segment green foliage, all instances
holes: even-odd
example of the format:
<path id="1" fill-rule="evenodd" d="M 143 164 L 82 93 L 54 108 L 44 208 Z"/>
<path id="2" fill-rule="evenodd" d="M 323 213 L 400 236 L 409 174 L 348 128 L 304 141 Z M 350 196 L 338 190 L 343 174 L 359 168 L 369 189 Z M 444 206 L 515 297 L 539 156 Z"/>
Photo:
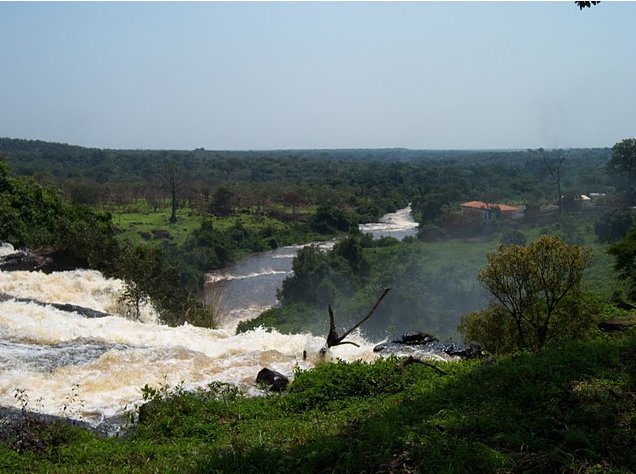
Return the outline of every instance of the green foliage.
<path id="1" fill-rule="evenodd" d="M 594 231 L 597 237 L 600 242 L 615 242 L 624 237 L 634 222 L 632 214 L 627 211 L 613 210 L 602 215 L 594 224 Z"/>
<path id="2" fill-rule="evenodd" d="M 607 163 L 607 170 L 614 173 L 623 174 L 627 177 L 626 196 L 628 205 L 633 203 L 633 197 L 632 182 L 634 170 L 636 170 L 636 139 L 632 138 L 629 138 L 617 143 L 612 147 L 612 154 L 611 158 Z"/>
<path id="3" fill-rule="evenodd" d="M 513 244 L 522 246 L 526 246 L 527 240 L 525 234 L 516 229 L 505 231 L 501 239 L 501 243 L 505 245 Z"/>
<path id="4" fill-rule="evenodd" d="M 228 188 L 224 187 L 219 187 L 214 193 L 212 197 L 212 201 L 210 207 L 210 212 L 218 216 L 229 216 L 232 212 L 232 200 L 234 195 Z"/>
<path id="5" fill-rule="evenodd" d="M 312 220 L 312 228 L 316 231 L 323 234 L 333 234 L 339 231 L 342 232 L 348 232 L 354 228 L 358 223 L 352 214 L 332 204 L 327 203 L 319 206 Z"/>
<path id="6" fill-rule="evenodd" d="M 320 305 L 313 305 L 301 302 L 295 302 L 268 309 L 262 313 L 256 318 L 240 322 L 237 327 L 237 333 L 245 332 L 258 327 L 274 328 L 282 334 L 295 334 L 306 332 L 323 335 L 327 334 L 329 327 L 326 309 Z"/>
<path id="7" fill-rule="evenodd" d="M 0 241 L 10 242 L 17 247 L 28 247 L 35 248 L 48 245 L 52 247 L 67 260 L 83 267 L 95 267 L 107 270 L 115 248 L 114 233 L 110 215 L 97 212 L 89 207 L 73 204 L 53 189 L 42 186 L 30 178 L 13 177 L 7 164 L 0 160 Z"/>
<path id="8" fill-rule="evenodd" d="M 629 295 L 631 299 L 636 299 L 636 227 L 632 227 L 625 237 L 611 246 L 608 251 L 611 255 L 615 257 L 615 268 L 619 273 L 619 277 L 627 282 L 629 290 Z"/>
<path id="9" fill-rule="evenodd" d="M 72 214 L 72 210 L 68 203 L 57 193 L 38 184 L 33 179 L 13 177 L 6 162 L 0 161 L 0 240 L 12 243 L 17 246 L 29 246 L 33 247 L 45 244 L 53 240 L 58 230 L 58 223 L 57 219 L 60 215 L 65 216 Z"/>
<path id="10" fill-rule="evenodd" d="M 167 470 L 177 472 L 454 472 L 633 472 L 636 468 L 633 446 L 636 387 L 634 377 L 636 336 L 633 332 L 615 337 L 600 335 L 586 341 L 569 341 L 546 347 L 535 353 L 524 352 L 480 362 L 445 363 L 443 377 L 423 364 L 405 364 L 399 359 L 381 359 L 373 363 L 324 363 L 309 371 L 297 371 L 288 395 L 247 398 L 222 383 L 191 392 L 179 387 L 146 387 L 148 405 L 135 431 L 119 439 L 101 439 L 76 433 L 64 437 L 54 450 L 24 450 L 19 456 L 6 440 L 0 441 L 0 469 L 9 472 L 151 472 Z"/>
<path id="11" fill-rule="evenodd" d="M 485 351 L 494 354 L 501 354 L 513 352 L 518 348 L 518 340 L 517 329 L 514 319 L 510 317 L 508 312 L 499 305 L 492 304 L 483 309 L 463 315 L 458 326 L 458 330 L 465 342 L 475 341 L 479 341 Z"/>
<path id="12" fill-rule="evenodd" d="M 369 265 L 363 254 L 363 247 L 372 245 L 369 237 L 358 235 L 351 235 L 336 244 L 332 251 L 326 254 L 315 246 L 310 246 L 300 249 L 292 265 L 294 276 L 283 281 L 282 289 L 279 293 L 279 299 L 285 303 L 298 303 L 303 302 L 308 304 L 325 306 L 333 302 L 337 294 L 346 294 L 360 288 L 368 277 Z"/>
<path id="13" fill-rule="evenodd" d="M 346 400 L 373 397 L 401 392 L 407 386 L 414 382 L 413 371 L 405 371 L 398 363 L 398 359 L 392 358 L 379 360 L 372 364 L 361 362 L 346 363 L 342 362 L 320 365 L 310 371 L 296 371 L 294 381 L 289 390 L 289 394 L 285 401 L 293 410 L 298 411 L 313 409 L 323 409 L 332 404 Z"/>
<path id="14" fill-rule="evenodd" d="M 496 331 L 496 321 L 501 320 L 501 315 L 506 314 L 512 319 L 515 329 L 517 349 L 538 349 L 556 334 L 569 330 L 578 319 L 586 316 L 578 310 L 578 298 L 581 292 L 581 279 L 589 258 L 589 252 L 578 246 L 566 244 L 558 238 L 543 236 L 526 247 L 518 245 L 500 245 L 497 250 L 488 255 L 488 265 L 479 274 L 478 280 L 486 287 L 493 297 L 496 310 L 490 309 L 472 316 L 487 321 L 489 326 Z M 509 332 L 510 327 L 508 322 L 503 322 L 501 331 L 505 338 Z M 475 325 L 465 321 L 464 327 L 472 327 Z"/>

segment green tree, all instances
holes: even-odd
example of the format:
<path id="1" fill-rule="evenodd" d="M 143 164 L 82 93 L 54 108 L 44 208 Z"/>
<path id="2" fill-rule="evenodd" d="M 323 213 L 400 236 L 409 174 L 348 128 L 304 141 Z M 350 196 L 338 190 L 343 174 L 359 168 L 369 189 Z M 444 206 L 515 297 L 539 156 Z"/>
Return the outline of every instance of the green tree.
<path id="1" fill-rule="evenodd" d="M 124 283 L 121 299 L 126 305 L 129 313 L 133 318 L 138 320 L 140 317 L 142 305 L 150 301 L 150 296 L 148 288 L 150 280 L 154 279 L 155 274 L 157 270 L 156 267 L 158 248 L 150 246 L 127 246 L 122 250 L 120 267 L 119 270 Z"/>
<path id="2" fill-rule="evenodd" d="M 543 236 L 526 247 L 518 245 L 501 245 L 494 251 L 488 255 L 488 265 L 478 274 L 478 279 L 486 288 L 494 298 L 493 307 L 499 314 L 506 314 L 512 319 L 515 330 L 516 344 L 519 349 L 537 349 L 543 346 L 561 324 L 562 320 L 568 319 L 573 313 L 573 305 L 581 291 L 581 280 L 589 259 L 588 250 L 576 245 L 569 245 L 555 237 Z M 502 326 L 507 325 L 509 321 L 502 321 Z"/>
<path id="3" fill-rule="evenodd" d="M 634 221 L 631 213 L 627 211 L 615 210 L 604 214 L 594 223 L 594 230 L 597 237 L 600 242 L 614 242 L 624 237 L 632 225 Z"/>
<path id="4" fill-rule="evenodd" d="M 633 203 L 632 181 L 634 172 L 636 169 L 636 138 L 629 138 L 617 143 L 612 147 L 612 156 L 607 165 L 608 171 L 620 174 L 624 174 L 627 178 L 627 184 L 626 197 L 628 205 Z"/>
<path id="5" fill-rule="evenodd" d="M 348 231 L 356 225 L 354 217 L 348 212 L 329 203 L 326 203 L 319 206 L 312 220 L 312 228 L 318 232 L 326 234 L 330 234 L 339 231 Z"/>
<path id="6" fill-rule="evenodd" d="M 171 215 L 168 221 L 172 224 L 176 224 L 177 220 L 178 197 L 181 192 L 184 180 L 182 172 L 174 157 L 164 163 L 164 178 L 171 197 Z"/>
<path id="7" fill-rule="evenodd" d="M 636 226 L 634 226 L 623 239 L 617 242 L 610 247 L 608 252 L 615 257 L 615 268 L 619 273 L 619 277 L 628 283 L 630 299 L 636 299 Z"/>
<path id="8" fill-rule="evenodd" d="M 231 215 L 232 211 L 232 201 L 234 197 L 234 193 L 227 188 L 221 185 L 214 193 L 212 197 L 211 210 L 214 215 L 225 217 Z"/>

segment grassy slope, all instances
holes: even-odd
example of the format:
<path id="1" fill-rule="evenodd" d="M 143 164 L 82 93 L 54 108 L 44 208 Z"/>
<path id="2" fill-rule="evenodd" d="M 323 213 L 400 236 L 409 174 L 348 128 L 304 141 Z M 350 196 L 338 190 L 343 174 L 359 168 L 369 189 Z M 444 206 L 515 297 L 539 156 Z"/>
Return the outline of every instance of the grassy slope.
<path id="1" fill-rule="evenodd" d="M 599 336 L 590 341 L 570 343 L 545 349 L 537 354 L 522 353 L 492 361 L 456 363 L 443 366 L 448 375 L 439 375 L 424 365 L 401 366 L 395 358 L 373 364 L 325 364 L 311 371 L 297 374 L 288 395 L 248 400 L 220 390 L 168 399 L 126 439 L 99 440 L 83 432 L 75 433 L 49 453 L 18 453 L 0 447 L 0 470 L 10 471 L 101 472 L 107 471 L 160 472 L 425 472 L 629 472 L 636 469 L 636 452 L 633 447 L 636 406 L 636 333 L 620 336 Z"/>
<path id="2" fill-rule="evenodd" d="M 130 206 L 123 208 L 112 208 L 113 221 L 120 230 L 120 238 L 139 243 L 143 240 L 141 233 L 151 233 L 155 229 L 167 230 L 173 238 L 171 242 L 178 246 L 182 246 L 193 231 L 199 228 L 203 219 L 211 221 L 214 228 L 223 232 L 239 223 L 248 230 L 261 231 L 266 229 L 281 241 L 282 246 L 294 243 L 304 243 L 308 241 L 325 239 L 330 236 L 322 236 L 304 228 L 301 222 L 291 220 L 293 216 L 289 209 L 279 208 L 280 215 L 288 215 L 290 220 L 286 222 L 281 220 L 245 210 L 227 217 L 221 217 L 210 215 L 204 215 L 187 208 L 177 210 L 178 222 L 170 225 L 169 220 L 171 212 L 169 208 L 162 208 L 154 211 L 144 206 Z M 309 207 L 298 210 L 296 214 L 306 220 L 315 212 L 315 207 Z"/>

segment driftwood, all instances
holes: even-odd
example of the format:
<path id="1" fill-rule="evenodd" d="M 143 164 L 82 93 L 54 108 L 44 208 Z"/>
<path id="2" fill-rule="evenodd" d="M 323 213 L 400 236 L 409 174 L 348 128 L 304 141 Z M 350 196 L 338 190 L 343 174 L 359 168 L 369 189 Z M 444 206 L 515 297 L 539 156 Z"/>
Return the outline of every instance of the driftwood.
<path id="1" fill-rule="evenodd" d="M 392 288 L 385 288 L 382 294 L 371 309 L 367 315 L 341 336 L 338 335 L 336 328 L 335 319 L 331 305 L 328 307 L 330 322 L 330 329 L 327 338 L 326 347 L 329 348 L 339 345 L 348 344 L 352 344 L 359 348 L 359 345 L 350 341 L 344 341 L 345 338 L 372 316 L 377 309 L 384 298 Z"/>

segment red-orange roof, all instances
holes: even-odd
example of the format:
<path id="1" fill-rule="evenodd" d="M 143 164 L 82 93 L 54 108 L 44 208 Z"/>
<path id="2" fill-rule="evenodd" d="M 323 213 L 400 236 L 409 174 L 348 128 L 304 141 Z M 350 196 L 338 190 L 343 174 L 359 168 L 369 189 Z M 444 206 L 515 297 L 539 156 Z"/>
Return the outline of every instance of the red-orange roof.
<path id="1" fill-rule="evenodd" d="M 479 201 L 472 201 L 461 204 L 461 208 L 462 207 L 474 209 L 479 209 L 498 208 L 502 212 L 518 212 L 518 208 L 510 206 L 503 204 L 490 203 L 486 203 Z"/>

